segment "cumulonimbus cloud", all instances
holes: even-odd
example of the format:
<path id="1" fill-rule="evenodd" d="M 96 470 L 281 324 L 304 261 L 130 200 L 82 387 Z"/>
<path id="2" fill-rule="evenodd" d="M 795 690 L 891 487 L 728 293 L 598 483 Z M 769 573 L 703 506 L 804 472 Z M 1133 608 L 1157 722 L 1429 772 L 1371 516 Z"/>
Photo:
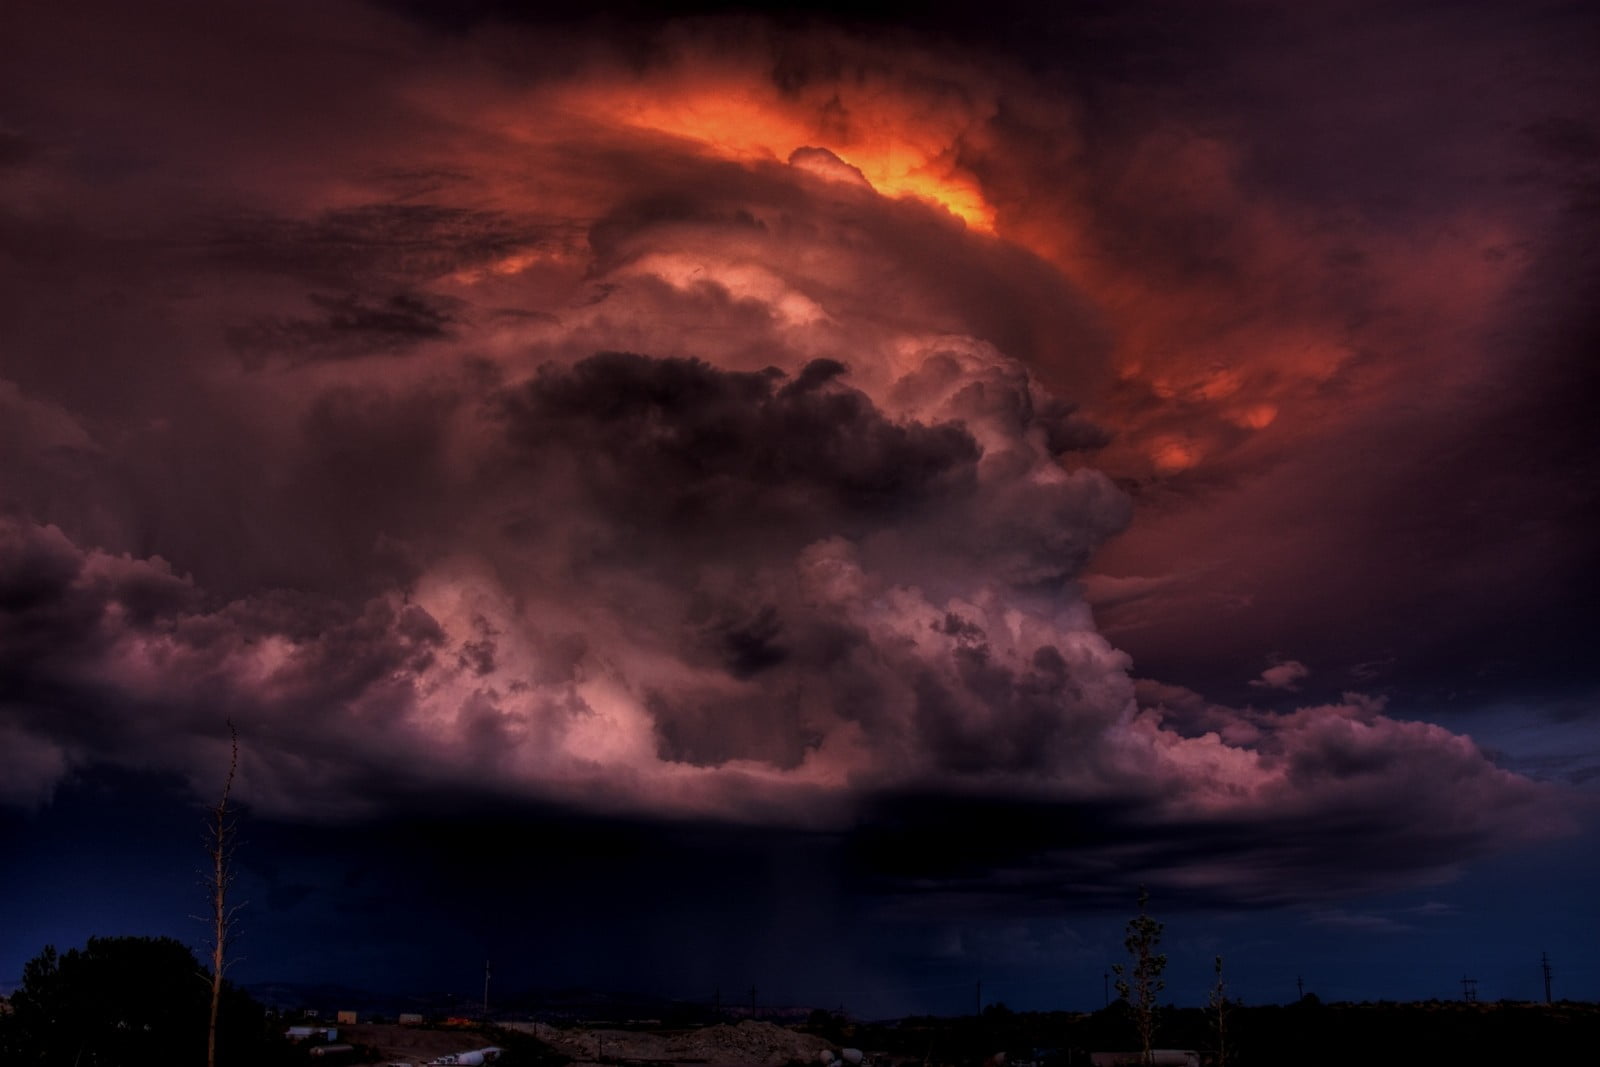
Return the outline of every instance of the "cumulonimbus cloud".
<path id="1" fill-rule="evenodd" d="M 350 168 L 388 164 L 365 204 L 336 204 L 337 191 L 308 180 L 297 202 L 237 204 L 196 253 L 149 252 L 218 302 L 187 331 L 146 324 L 193 406 L 142 396 L 136 418 L 81 397 L 78 409 L 0 382 L 0 402 L 28 413 L 40 436 L 16 463 L 12 510 L 0 524 L 0 718 L 7 801 L 39 804 L 72 769 L 110 761 L 204 777 L 230 717 L 247 740 L 241 792 L 264 813 L 345 819 L 467 788 L 597 811 L 824 829 L 903 824 L 908 797 L 1034 812 L 1009 855 L 989 857 L 984 891 L 1045 895 L 1114 864 L 1175 886 L 1251 900 L 1437 875 L 1470 856 L 1562 826 L 1560 806 L 1544 788 L 1497 768 L 1464 736 L 1392 717 L 1363 696 L 1280 714 L 1219 707 L 1187 691 L 1136 686 L 1129 658 L 1098 632 L 1079 583 L 1090 556 L 1130 522 L 1130 497 L 1088 462 L 1112 437 L 1060 388 L 1106 377 L 1104 321 L 1094 296 L 996 229 L 1007 217 L 960 154 L 999 128 L 991 81 L 954 96 L 861 47 L 865 83 L 883 86 L 821 147 L 828 94 L 785 94 L 759 69 L 708 66 L 702 49 L 640 76 L 607 64 L 511 93 L 466 76 L 402 88 L 413 140 L 381 132 L 350 148 Z M 1305 842 L 1365 835 L 1387 859 L 1339 881 L 1340 859 Z M 869 152 L 877 125 L 907 116 L 918 156 L 893 168 Z M 712 107 L 719 87 L 744 78 L 760 108 L 730 117 Z M 193 221 L 158 188 L 125 190 L 125 208 L 149 196 L 183 225 Z M 1095 811 L 1121 839 L 1064 833 Z M 56 494 L 64 464 L 97 504 Z M 161 477 L 170 461 L 199 480 L 185 491 Z M 705 121 L 750 123 L 717 142 Z M 541 125 L 539 104 L 567 105 Z M 440 129 L 444 101 L 460 128 Z"/>

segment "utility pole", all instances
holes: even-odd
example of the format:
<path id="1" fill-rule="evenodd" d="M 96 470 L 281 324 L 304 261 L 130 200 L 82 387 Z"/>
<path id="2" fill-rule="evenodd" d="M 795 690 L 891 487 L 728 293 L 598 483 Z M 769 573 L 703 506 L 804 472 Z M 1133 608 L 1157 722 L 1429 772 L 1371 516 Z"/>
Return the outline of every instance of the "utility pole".
<path id="1" fill-rule="evenodd" d="M 754 1020 L 756 1012 L 757 989 L 753 984 L 749 991 L 750 1001 L 750 1018 Z"/>
<path id="2" fill-rule="evenodd" d="M 483 1008 L 482 1018 L 487 1023 L 489 1014 L 489 990 L 491 969 L 490 968 L 490 962 L 487 958 L 485 962 L 484 979 Z"/>
<path id="3" fill-rule="evenodd" d="M 975 1016 L 981 1016 L 982 1010 L 981 979 L 975 983 Z"/>
<path id="4" fill-rule="evenodd" d="M 1303 978 L 1298 975 L 1296 980 L 1297 984 L 1298 1000 L 1304 1000 Z"/>
<path id="5" fill-rule="evenodd" d="M 1551 990 L 1552 974 L 1547 952 L 1541 952 L 1541 962 L 1543 975 L 1545 998 L 1547 1005 L 1552 1003 L 1552 994 Z"/>
<path id="6" fill-rule="evenodd" d="M 714 1016 L 719 1022 L 722 1016 L 720 990 L 720 985 L 716 985 L 714 995 Z"/>
<path id="7" fill-rule="evenodd" d="M 1473 978 L 1463 977 L 1461 980 L 1465 1002 L 1470 1003 L 1475 1003 L 1478 1001 L 1477 990 L 1477 980 Z"/>
<path id="8" fill-rule="evenodd" d="M 1109 1007 L 1109 972 L 1103 972 L 1103 995 L 1104 1007 Z"/>

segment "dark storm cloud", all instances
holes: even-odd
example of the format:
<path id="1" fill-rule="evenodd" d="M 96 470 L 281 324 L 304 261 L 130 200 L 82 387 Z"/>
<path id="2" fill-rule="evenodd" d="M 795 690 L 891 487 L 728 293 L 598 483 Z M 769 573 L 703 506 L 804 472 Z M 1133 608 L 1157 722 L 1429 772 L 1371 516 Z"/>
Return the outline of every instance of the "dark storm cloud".
<path id="1" fill-rule="evenodd" d="M 403 708 L 411 695 L 388 684 L 395 675 L 425 669 L 442 634 L 424 612 L 379 601 L 353 607 L 322 596 L 276 591 L 225 604 L 217 603 L 159 559 L 137 560 L 78 549 L 57 529 L 6 518 L 0 527 L 0 708 L 21 747 L 11 754 L 14 800 L 39 800 L 40 774 L 104 762 L 129 767 L 203 765 L 220 719 L 239 718 L 262 732 L 265 779 L 284 772 L 304 783 L 305 767 L 296 770 L 298 738 L 320 717 L 315 709 L 337 705 L 357 709 L 374 729 Z M 276 673 L 273 687 L 255 685 L 249 663 L 291 647 L 298 653 Z M 336 789 L 357 792 L 361 758 L 346 750 L 338 770 L 324 761 L 321 768 L 344 780 Z"/>
<path id="2" fill-rule="evenodd" d="M 934 886 L 951 907 L 982 911 L 1011 898 L 1038 907 L 1093 895 L 1110 870 L 1180 890 L 1200 878 L 1195 899 L 1279 901 L 1430 877 L 1509 838 L 1558 829 L 1562 817 L 1542 790 L 1494 768 L 1471 746 L 1433 726 L 1398 723 L 1361 704 L 1276 716 L 1205 705 L 1182 691 L 1164 691 L 1134 720 L 1118 705 L 1124 663 L 1086 632 L 1052 630 L 1041 618 L 1022 642 L 992 604 L 935 609 L 910 590 L 885 588 L 862 570 L 841 538 L 801 553 L 796 588 L 757 569 L 732 586 L 699 563 L 680 579 L 654 579 L 636 610 L 690 579 L 678 639 L 659 647 L 683 666 L 664 673 L 614 643 L 598 658 L 596 622 L 565 673 L 533 668 L 554 653 L 506 617 L 466 616 L 424 576 L 413 598 L 382 597 L 354 607 L 317 594 L 266 593 L 218 605 L 162 564 L 78 550 L 56 530 L 13 521 L 6 526 L 4 633 L 33 639 L 7 642 L 5 706 L 16 801 L 31 799 L 72 766 L 209 767 L 218 714 L 235 718 L 250 739 L 243 788 L 263 811 L 322 817 L 437 804 L 433 791 L 547 796 L 586 809 L 668 805 L 742 822 L 750 813 L 723 805 L 767 792 L 746 774 L 779 775 L 757 818 L 843 829 L 815 803 L 836 790 L 828 764 L 852 767 L 863 855 L 877 854 L 881 832 L 915 843 L 943 826 L 940 848 L 902 850 L 887 869 L 861 865 L 862 888 L 892 894 Z M 637 566 L 622 559 L 575 575 L 591 599 Z M 630 723 L 603 673 L 643 688 L 642 722 Z M 884 788 L 898 780 L 946 802 L 899 802 Z M 615 746 L 612 771 L 587 771 L 595 745 Z M 649 464 L 637 464 L 623 498 L 657 479 Z M 978 853 L 962 819 L 993 820 Z M 1352 864 L 1339 842 L 1364 834 L 1365 860 Z M 610 717 L 606 736 L 586 733 L 598 716 Z M 760 376 L 760 394 L 776 399 L 771 376 Z M 1428 817 L 1394 821 L 1397 808 Z M 809 486 L 810 471 L 786 475 Z"/>
<path id="3" fill-rule="evenodd" d="M 372 203 L 329 211 L 310 219 L 243 217 L 215 224 L 206 246 L 209 253 L 228 267 L 286 274 L 328 287 L 346 284 L 353 278 L 397 284 L 419 283 L 528 252 L 568 249 L 581 238 L 581 227 L 573 222 L 554 223 L 518 217 L 506 212 L 460 208 L 433 203 Z"/>
<path id="4" fill-rule="evenodd" d="M 448 337 L 455 320 L 447 305 L 420 294 L 401 292 L 381 299 L 354 294 L 336 296 L 312 293 L 307 297 L 318 317 L 271 317 L 229 329 L 228 342 L 241 352 L 248 365 L 278 353 L 292 359 L 347 358 L 383 352 L 398 352 L 416 344 Z"/>
<path id="5" fill-rule="evenodd" d="M 1176 54 L 1116 107 L 1087 112 L 1103 150 L 1085 159 L 1096 247 L 1163 285 L 1135 329 L 1164 334 L 1093 414 L 1119 429 L 1118 442 L 1095 460 L 1138 494 L 1132 532 L 1098 558 L 1090 586 L 1104 627 L 1150 674 L 1242 702 L 1263 659 L 1275 652 L 1317 667 L 1305 690 L 1328 700 L 1350 685 L 1373 686 L 1420 707 L 1486 708 L 1539 691 L 1550 704 L 1594 687 L 1579 650 L 1594 641 L 1593 619 L 1570 595 L 1594 582 L 1594 424 L 1572 406 L 1593 378 L 1593 311 L 1573 295 L 1593 287 L 1593 143 L 1578 115 L 1594 93 L 1595 13 L 1584 4 L 1542 4 L 1537 15 L 1495 4 L 1439 6 L 1351 3 L 1182 22 L 1170 4 L 1143 8 L 1168 30 L 1181 26 L 1193 63 Z M 1122 446 L 1147 441 L 1155 463 L 1145 467 Z M 1153 593 L 1143 605 L 1121 597 L 1136 582 Z"/>
<path id="6" fill-rule="evenodd" d="M 1413 255 L 1407 233 L 1310 240 L 1327 221 L 1265 196 L 1250 153 L 1220 134 L 1096 126 L 1072 100 L 939 53 L 817 32 L 791 49 L 757 22 L 668 29 L 649 63 L 599 47 L 543 64 L 557 49 L 508 28 L 435 40 L 359 7 L 264 28 L 320 75 L 307 91 L 264 58 L 205 108 L 198 88 L 242 46 L 183 37 L 204 62 L 151 84 L 156 59 L 132 48 L 109 66 L 34 43 L 32 63 L 67 64 L 25 134 L 81 124 L 89 153 L 39 147 L 5 169 L 8 302 L 20 325 L 0 364 L 0 440 L 19 457 L 7 471 L 0 609 L 5 674 L 0 713 L 8 801 L 43 804 L 61 782 L 107 763 L 179 773 L 204 791 L 231 715 L 248 741 L 239 792 L 269 818 L 342 819 L 482 803 L 537 803 L 595 818 L 651 812 L 682 833 L 862 835 L 861 885 L 980 901 L 1068 902 L 1141 879 L 1207 901 L 1276 902 L 1445 876 L 1457 863 L 1564 826 L 1563 803 L 1458 737 L 1352 694 L 1277 713 L 1215 704 L 1176 688 L 1137 698 L 1129 657 L 1101 633 L 1077 584 L 1092 556 L 1130 526 L 1130 498 L 1085 453 L 1151 502 L 1241 521 L 1158 528 L 1157 574 L 1123 578 L 1168 626 L 1152 657 L 1242 655 L 1205 587 L 1196 606 L 1162 592 L 1238 580 L 1217 545 L 1276 575 L 1289 614 L 1358 633 L 1350 555 L 1329 564 L 1289 515 L 1325 513 L 1329 479 L 1350 483 L 1352 515 L 1375 503 L 1351 444 L 1414 446 L 1374 431 L 1406 411 L 1407 383 L 1433 380 L 1455 350 L 1369 293 L 1437 310 L 1436 275 L 1497 292 L 1474 239 Z M 1250 648 L 1244 683 L 1274 651 L 1337 678 L 1316 648 Z M 1380 349 L 1445 354 L 1370 380 Z M 1282 512 L 1214 504 L 1248 482 Z M 1329 327 L 1365 317 L 1406 327 L 1355 339 Z M 1312 563 L 1329 603 L 1308 616 L 1301 573 Z"/>
<path id="7" fill-rule="evenodd" d="M 846 367 L 833 359 L 809 362 L 791 382 L 781 372 L 729 373 L 692 360 L 656 360 L 626 352 L 592 356 L 569 368 L 542 370 L 531 384 L 510 392 L 504 401 L 510 441 L 533 463 L 542 463 L 555 452 L 570 453 L 601 504 L 616 507 L 616 520 L 683 531 L 687 527 L 742 537 L 751 528 L 768 528 L 771 535 L 810 540 L 827 530 L 859 535 L 941 496 L 971 495 L 976 489 L 977 444 L 961 424 L 894 424 L 862 392 L 834 383 Z"/>
<path id="8" fill-rule="evenodd" d="M 849 872 L 857 891 L 905 901 L 899 905 L 927 915 L 1044 916 L 1080 909 L 1121 910 L 1140 884 L 1158 885 L 1166 907 L 1183 911 L 1248 906 L 1273 907 L 1347 898 L 1380 887 L 1391 888 L 1430 883 L 1447 877 L 1457 866 L 1503 848 L 1500 833 L 1420 834 L 1379 815 L 1330 812 L 1303 818 L 1153 819 L 1137 801 L 1054 805 L 979 798 L 908 795 L 881 798 L 848 841 Z"/>

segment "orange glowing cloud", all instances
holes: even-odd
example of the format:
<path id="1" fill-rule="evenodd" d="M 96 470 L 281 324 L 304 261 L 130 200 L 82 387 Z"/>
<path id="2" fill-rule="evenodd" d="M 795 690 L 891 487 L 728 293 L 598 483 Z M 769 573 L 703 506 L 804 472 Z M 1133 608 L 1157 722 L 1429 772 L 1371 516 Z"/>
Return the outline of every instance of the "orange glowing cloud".
<path id="1" fill-rule="evenodd" d="M 1014 150 L 992 128 L 1002 90 L 981 76 L 969 76 L 958 93 L 930 88 L 920 80 L 871 68 L 809 81 L 797 90 L 779 89 L 764 69 L 700 62 L 666 74 L 585 82 L 564 91 L 561 109 L 588 123 L 672 139 L 715 158 L 752 165 L 787 162 L 827 179 L 866 183 L 880 195 L 936 203 L 980 233 L 1001 236 L 1054 263 L 1100 309 L 1116 338 L 1112 355 L 1119 378 L 1160 400 L 1159 407 L 1139 413 L 1106 398 L 1085 398 L 1092 416 L 1116 426 L 1122 441 L 1102 461 L 1167 476 L 1225 460 L 1269 427 L 1283 435 L 1285 410 L 1304 415 L 1324 384 L 1347 368 L 1354 357 L 1339 319 L 1345 311 L 1320 299 L 1318 271 L 1308 268 L 1303 221 L 1270 204 L 1249 203 L 1237 180 L 1235 150 L 1225 142 L 1164 130 L 1140 144 L 1125 166 L 1125 194 L 1148 204 L 1159 219 L 1224 218 L 1234 220 L 1213 253 L 1234 266 L 1215 275 L 1167 277 L 1143 255 L 1108 255 L 1103 242 L 1127 242 L 1128 234 L 1109 234 L 1063 186 L 1054 197 L 1034 188 L 1020 213 L 1001 190 L 989 190 L 968 163 L 1007 161 Z M 1311 431 L 1302 418 L 1292 424 L 1295 435 Z M 1057 205 L 1038 214 L 1040 202 Z"/>
<path id="2" fill-rule="evenodd" d="M 742 162 L 787 161 L 800 149 L 824 148 L 855 169 L 880 196 L 915 199 L 937 204 L 978 231 L 994 233 L 996 216 L 977 179 L 956 163 L 963 133 L 985 116 L 927 106 L 887 88 L 828 86 L 826 95 L 815 93 L 795 98 L 783 96 L 765 80 L 743 76 L 701 75 L 661 83 L 587 86 L 573 94 L 565 106 L 588 119 L 693 142 L 701 150 L 720 158 Z"/>
<path id="3" fill-rule="evenodd" d="M 1150 445 L 1150 457 L 1158 471 L 1168 474 L 1180 472 L 1194 467 L 1202 457 L 1200 450 L 1190 441 L 1173 438 L 1158 438 Z"/>
<path id="4" fill-rule="evenodd" d="M 409 95 L 459 132 L 451 150 L 466 159 L 487 203 L 517 213 L 591 220 L 653 182 L 670 185 L 708 161 L 839 185 L 842 197 L 869 194 L 936 205 L 980 237 L 1015 245 L 1060 271 L 1104 331 L 1110 375 L 1085 375 L 1083 353 L 1067 344 L 1044 345 L 1031 369 L 1052 387 L 1072 390 L 1085 415 L 1115 434 L 1094 462 L 1114 474 L 1139 479 L 1267 465 L 1291 443 L 1330 433 L 1382 400 L 1392 379 L 1429 360 L 1444 379 L 1469 373 L 1449 355 L 1465 351 L 1512 275 L 1481 249 L 1511 246 L 1511 234 L 1490 218 L 1464 218 L 1432 240 L 1388 233 L 1367 219 L 1326 216 L 1266 195 L 1245 180 L 1248 146 L 1169 122 L 1094 149 L 1078 134 L 1074 109 L 1017 77 L 932 52 L 830 38 L 779 47 L 745 27 L 720 49 L 699 38 L 670 38 L 646 69 L 596 56 L 557 80 L 508 86 L 429 77 Z M 766 247 L 714 260 L 697 247 L 690 263 L 656 258 L 632 265 L 683 289 L 714 283 L 735 299 L 771 304 L 784 322 L 824 322 L 828 291 L 863 279 L 845 272 L 849 258 L 827 252 L 780 265 L 758 262 Z M 566 292 L 548 280 L 584 266 L 590 251 L 580 235 L 457 272 L 456 284 L 503 300 L 525 271 L 528 290 Z M 1399 306 L 1451 309 L 1435 322 L 1393 315 Z M 799 273 L 815 283 L 777 307 Z M 1088 379 L 1116 383 L 1102 392 L 1075 388 Z M 960 332 L 968 323 L 941 320 L 939 329 Z M 1008 346 L 982 323 L 979 338 Z"/>

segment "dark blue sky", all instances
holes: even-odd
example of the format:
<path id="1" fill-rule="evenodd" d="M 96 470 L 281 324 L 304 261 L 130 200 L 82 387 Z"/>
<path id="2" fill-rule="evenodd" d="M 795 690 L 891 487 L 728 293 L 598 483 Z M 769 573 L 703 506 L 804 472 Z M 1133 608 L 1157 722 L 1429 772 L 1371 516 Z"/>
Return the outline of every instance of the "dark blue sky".
<path id="1" fill-rule="evenodd" d="M 1099 1005 L 1106 969 L 1119 960 L 1127 908 L 1071 908 L 1052 914 L 930 914 L 913 899 L 850 895 L 837 841 L 798 837 L 762 840 L 748 833 L 513 815 L 503 810 L 492 815 L 337 828 L 282 824 L 246 814 L 241 823 L 237 981 L 346 985 L 386 993 L 475 993 L 487 955 L 503 992 L 588 986 L 702 1000 L 720 988 L 730 1003 L 755 984 L 765 1004 L 845 1007 L 863 1017 L 970 1011 L 977 980 L 985 998 L 1020 1009 L 1092 1009 Z M 1203 1003 L 1215 954 L 1224 955 L 1231 988 L 1247 1003 L 1286 1002 L 1298 978 L 1325 1000 L 1455 998 L 1463 977 L 1477 977 L 1483 999 L 1541 999 L 1540 952 L 1550 952 L 1558 997 L 1594 1000 L 1600 985 L 1595 959 L 1600 932 L 1591 903 L 1600 884 L 1600 859 L 1567 841 L 1518 851 L 1478 864 L 1447 884 L 1314 905 L 1261 909 L 1197 908 L 1181 898 L 1152 900 L 1152 912 L 1165 923 L 1168 995 L 1175 1004 Z M 106 932 L 173 936 L 199 947 L 204 896 L 198 883 L 204 815 L 175 784 L 120 778 L 67 789 L 38 817 L 8 816 L 3 835 L 9 909 L 0 964 L 13 975 L 43 944 L 72 945 Z"/>

